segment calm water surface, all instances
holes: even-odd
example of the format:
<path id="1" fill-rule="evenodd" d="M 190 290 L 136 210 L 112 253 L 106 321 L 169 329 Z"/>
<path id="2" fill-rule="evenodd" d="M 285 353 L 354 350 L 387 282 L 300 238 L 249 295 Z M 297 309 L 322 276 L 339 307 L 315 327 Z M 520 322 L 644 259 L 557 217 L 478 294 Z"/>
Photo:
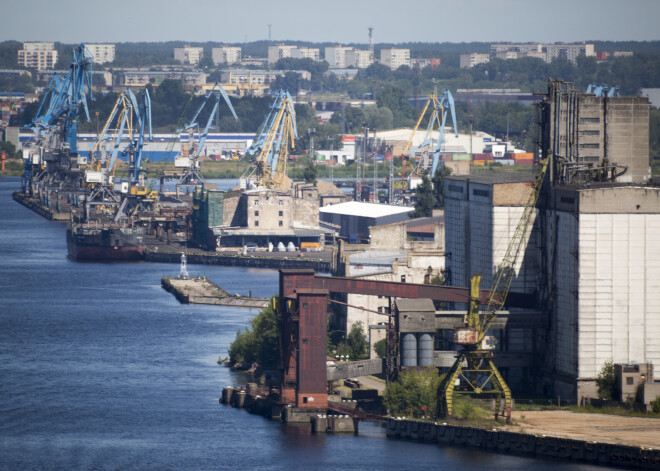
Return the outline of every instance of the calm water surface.
<path id="1" fill-rule="evenodd" d="M 0 179 L 0 429 L 0 470 L 110 469 L 205 470 L 224 469 L 293 470 L 314 469 L 351 470 L 373 469 L 496 470 L 592 470 L 596 467 L 477 452 L 473 450 L 433 446 L 386 439 L 383 429 L 375 425 L 362 425 L 359 436 L 310 435 L 217 403 L 223 386 L 244 383 L 240 376 L 217 364 L 218 356 L 225 356 L 231 340 L 256 312 L 244 309 L 182 305 L 160 287 L 160 277 L 178 272 L 178 265 L 139 263 L 114 264 L 76 263 L 66 258 L 65 226 L 45 220 L 14 202 L 10 194 L 19 187 L 19 179 Z M 189 266 L 191 274 L 204 274 L 230 292 L 269 296 L 277 292 L 277 271 L 229 267 Z"/>

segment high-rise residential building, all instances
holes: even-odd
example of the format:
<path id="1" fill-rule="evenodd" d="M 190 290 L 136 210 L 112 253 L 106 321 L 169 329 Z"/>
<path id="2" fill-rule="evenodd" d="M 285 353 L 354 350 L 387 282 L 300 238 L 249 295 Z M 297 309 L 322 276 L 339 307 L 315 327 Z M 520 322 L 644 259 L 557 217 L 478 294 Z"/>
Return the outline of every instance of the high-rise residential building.
<path id="1" fill-rule="evenodd" d="M 212 48 L 212 60 L 215 65 L 222 64 L 227 64 L 240 63 L 242 59 L 242 51 L 240 47 L 224 46 L 217 48 Z"/>
<path id="2" fill-rule="evenodd" d="M 486 63 L 490 62 L 490 54 L 482 53 L 484 54 L 478 53 L 472 53 L 468 54 L 460 54 L 460 68 L 463 69 L 467 68 L 471 68 L 479 64 Z"/>
<path id="3" fill-rule="evenodd" d="M 93 62 L 97 64 L 109 63 L 114 62 L 115 58 L 115 45 L 107 43 L 85 43 L 86 47 L 93 57 Z"/>
<path id="4" fill-rule="evenodd" d="M 291 50 L 291 57 L 301 59 L 309 58 L 315 61 L 320 61 L 320 52 L 319 48 L 296 47 L 298 48 Z"/>
<path id="5" fill-rule="evenodd" d="M 347 64 L 347 54 L 355 49 L 354 48 L 338 45 L 334 46 L 325 48 L 325 59 L 328 63 L 331 68 L 345 68 L 350 64 Z"/>
<path id="6" fill-rule="evenodd" d="M 543 46 L 546 56 L 546 62 L 551 62 L 557 58 L 563 58 L 568 60 L 573 63 L 575 63 L 578 56 L 583 55 L 589 57 L 596 55 L 593 44 L 581 43 L 566 44 L 564 43 L 556 43 L 554 44 L 548 44 Z"/>
<path id="7" fill-rule="evenodd" d="M 36 68 L 37 70 L 52 69 L 54 68 L 58 58 L 58 54 L 56 50 L 54 50 L 54 43 L 50 42 L 27 42 L 23 44 L 23 49 L 18 50 L 18 64 L 23 67 Z"/>
<path id="8" fill-rule="evenodd" d="M 548 64 L 557 58 L 564 58 L 574 63 L 579 55 L 584 55 L 588 57 L 596 55 L 593 44 L 583 43 L 556 43 L 552 44 L 534 43 L 499 43 L 495 44 L 491 44 L 491 56 L 504 59 L 515 59 L 525 57 L 534 57 L 544 59 Z"/>
<path id="9" fill-rule="evenodd" d="M 346 52 L 345 57 L 346 67 L 365 68 L 369 67 L 373 62 L 373 58 L 372 51 L 366 50 L 353 49 L 353 50 Z"/>
<path id="10" fill-rule="evenodd" d="M 381 49 L 380 63 L 389 67 L 390 69 L 395 70 L 404 65 L 410 67 L 410 50 L 408 49 L 391 48 L 391 49 Z"/>
<path id="11" fill-rule="evenodd" d="M 277 45 L 268 47 L 268 64 L 271 65 L 276 63 L 279 59 L 284 58 L 293 57 L 292 52 L 297 46 L 289 45 L 279 44 Z"/>
<path id="12" fill-rule="evenodd" d="M 174 59 L 184 64 L 190 64 L 195 65 L 199 63 L 203 57 L 203 47 L 192 47 L 187 45 L 182 48 L 174 48 Z"/>

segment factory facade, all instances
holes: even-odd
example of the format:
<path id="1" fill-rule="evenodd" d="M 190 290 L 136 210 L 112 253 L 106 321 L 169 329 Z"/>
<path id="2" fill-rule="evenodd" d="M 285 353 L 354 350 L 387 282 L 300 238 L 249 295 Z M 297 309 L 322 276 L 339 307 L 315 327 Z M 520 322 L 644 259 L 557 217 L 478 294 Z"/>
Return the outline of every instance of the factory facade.
<path id="1" fill-rule="evenodd" d="M 499 342 L 506 342 L 509 353 L 518 353 L 529 358 L 529 376 L 535 392 L 555 395 L 574 402 L 597 396 L 596 379 L 606 361 L 621 364 L 660 364 L 660 245 L 656 240 L 660 230 L 660 189 L 648 183 L 648 104 L 643 97 L 599 97 L 575 92 L 569 83 L 552 82 L 541 106 L 544 157 L 553 157 L 516 266 L 510 293 L 524 297 L 540 322 L 518 331 L 509 327 L 498 335 Z M 445 182 L 446 268 L 453 286 L 468 286 L 469 278 L 476 273 L 482 273 L 482 289 L 488 289 L 516 228 L 534 183 L 534 175 L 495 176 L 449 176 Z M 501 368 L 508 382 L 516 384 L 507 368 Z"/>

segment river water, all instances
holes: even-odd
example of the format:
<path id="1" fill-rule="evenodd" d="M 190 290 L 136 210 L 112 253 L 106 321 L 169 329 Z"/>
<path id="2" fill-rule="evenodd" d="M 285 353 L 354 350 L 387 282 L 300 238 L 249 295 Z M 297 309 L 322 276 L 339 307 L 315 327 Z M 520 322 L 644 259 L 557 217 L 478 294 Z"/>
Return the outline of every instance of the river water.
<path id="1" fill-rule="evenodd" d="M 106 469 L 205 470 L 228 469 L 288 470 L 309 469 L 357 470 L 369 469 L 522 470 L 594 470 L 598 467 L 478 452 L 468 449 L 435 446 L 386 439 L 383 427 L 363 423 L 358 436 L 313 435 L 217 403 L 223 386 L 245 383 L 242 377 L 217 364 L 218 356 L 224 357 L 237 330 L 245 327 L 256 312 L 248 309 L 182 305 L 160 287 L 161 276 L 177 274 L 178 265 L 142 263 L 75 263 L 66 258 L 65 225 L 47 221 L 11 200 L 11 193 L 19 187 L 19 178 L 0 179 L 0 469 L 13 470 Z M 277 271 L 230 267 L 189 266 L 190 274 L 203 274 L 229 291 L 266 297 L 277 293 Z"/>

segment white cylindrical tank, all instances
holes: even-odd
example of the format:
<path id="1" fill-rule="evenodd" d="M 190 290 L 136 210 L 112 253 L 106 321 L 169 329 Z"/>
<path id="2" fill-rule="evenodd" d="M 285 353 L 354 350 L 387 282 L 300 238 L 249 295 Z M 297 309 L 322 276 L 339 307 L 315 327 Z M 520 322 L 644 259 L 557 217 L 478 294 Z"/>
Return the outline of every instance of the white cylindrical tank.
<path id="1" fill-rule="evenodd" d="M 429 334 L 425 333 L 420 335 L 418 345 L 418 366 L 429 366 L 433 365 L 433 337 Z"/>
<path id="2" fill-rule="evenodd" d="M 417 366 L 417 339 L 415 334 L 409 333 L 402 336 L 402 366 L 414 367 Z"/>

